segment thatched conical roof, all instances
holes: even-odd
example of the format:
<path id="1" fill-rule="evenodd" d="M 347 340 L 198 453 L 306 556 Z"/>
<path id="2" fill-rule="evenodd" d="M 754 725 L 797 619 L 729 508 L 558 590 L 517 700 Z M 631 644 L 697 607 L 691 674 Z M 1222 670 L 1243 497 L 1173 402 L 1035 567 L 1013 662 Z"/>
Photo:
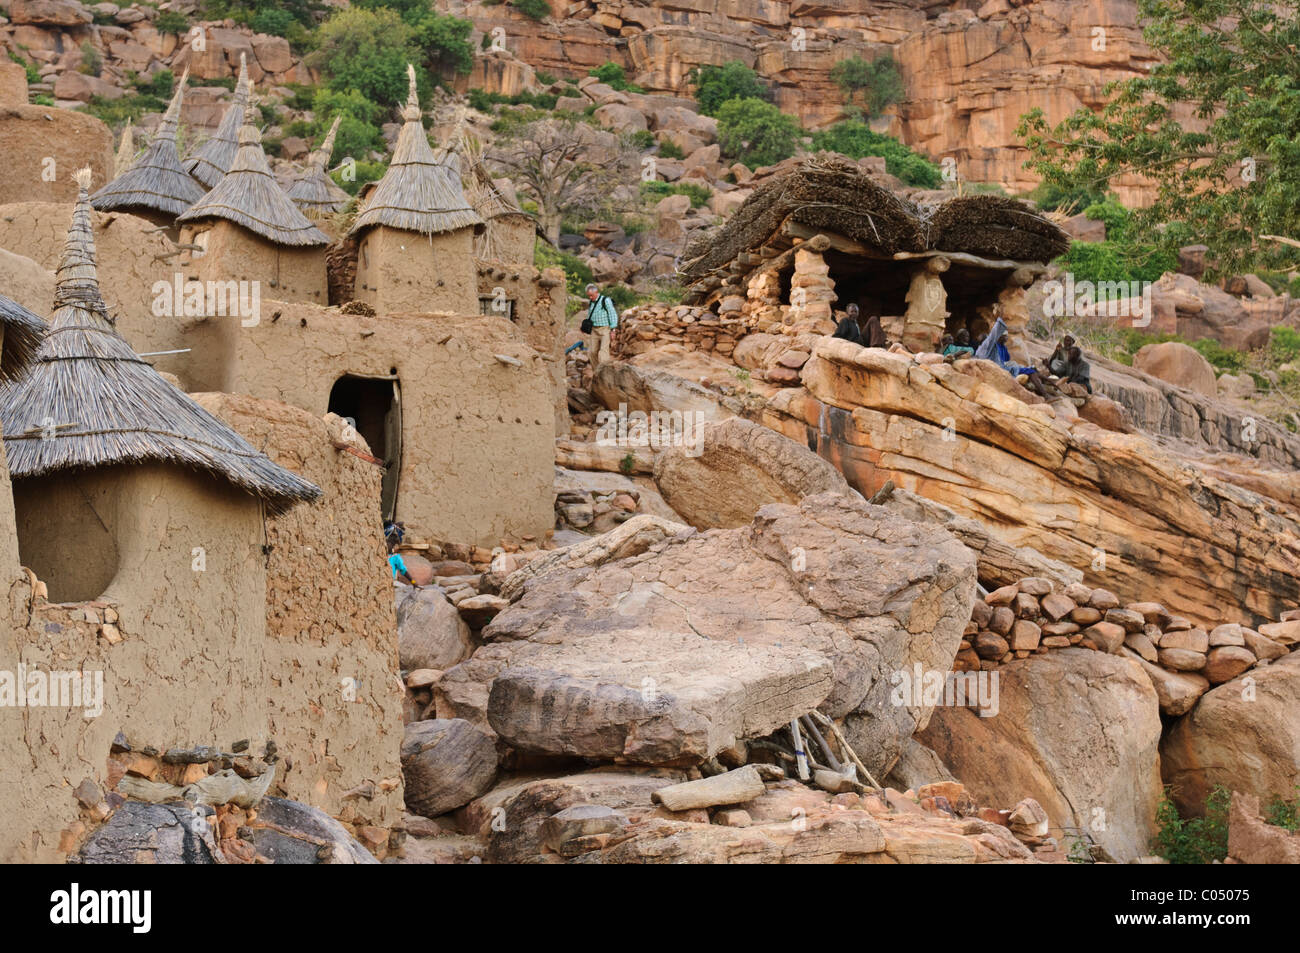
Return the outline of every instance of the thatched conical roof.
<path id="1" fill-rule="evenodd" d="M 194 149 L 185 162 L 186 171 L 206 188 L 213 188 L 232 166 L 239 147 L 239 131 L 244 121 L 245 109 L 249 101 L 250 86 L 245 55 L 241 53 L 239 75 L 232 102 L 225 114 L 215 134 Z"/>
<path id="2" fill-rule="evenodd" d="M 409 90 L 407 103 L 402 112 L 404 124 L 399 134 L 390 166 L 351 227 L 350 234 L 356 234 L 368 228 L 380 225 L 429 235 L 470 227 L 482 229 L 483 221 L 466 200 L 458 167 L 436 158 L 430 146 L 422 123 L 416 88 L 414 67 L 408 65 Z"/>
<path id="3" fill-rule="evenodd" d="M 936 250 L 965 252 L 992 258 L 1047 262 L 1065 253 L 1069 247 L 1069 237 L 1061 228 L 1024 202 L 1004 196 L 985 194 L 951 198 L 936 206 L 922 206 L 918 212 L 927 225 L 929 247 Z"/>
<path id="4" fill-rule="evenodd" d="M 231 221 L 276 244 L 299 247 L 327 245 L 330 239 L 305 218 L 278 183 L 271 172 L 261 145 L 261 136 L 256 126 L 257 112 L 251 104 L 247 107 L 244 124 L 239 131 L 239 150 L 230 169 L 213 188 L 176 219 L 178 223 L 217 218 Z"/>
<path id="5" fill-rule="evenodd" d="M 145 209 L 174 216 L 183 212 L 201 198 L 205 190 L 182 166 L 176 148 L 176 133 L 188 71 L 187 69 L 179 82 L 158 129 L 147 150 L 125 173 L 119 175 L 91 196 L 91 205 L 99 211 Z"/>
<path id="6" fill-rule="evenodd" d="M 137 355 L 117 332 L 100 293 L 87 192 L 90 170 L 78 171 L 79 196 L 57 272 L 53 320 L 33 363 L 19 379 L 0 392 L 0 415 L 10 472 L 15 479 L 37 477 L 63 470 L 158 462 L 188 467 L 214 475 L 268 502 L 275 510 L 320 497 L 320 490 L 252 448 L 233 430 L 198 406 Z"/>
<path id="7" fill-rule="evenodd" d="M 334 213 L 343 209 L 352 198 L 335 183 L 326 172 L 333 150 L 335 138 L 342 116 L 338 115 L 334 120 L 328 133 L 319 148 L 309 155 L 304 173 L 294 181 L 288 190 L 288 194 L 298 208 L 306 214 Z"/>
<path id="8" fill-rule="evenodd" d="M 485 223 L 510 220 L 535 224 L 534 217 L 523 211 L 512 197 L 498 187 L 484 161 L 481 142 L 460 128 L 455 138 L 459 148 L 463 187 L 469 202 Z M 474 239 L 474 253 L 476 258 L 491 259 L 500 257 L 501 251 L 493 231 L 489 227 Z"/>
<path id="9" fill-rule="evenodd" d="M 3 342 L 0 354 L 0 379 L 11 380 L 34 358 L 47 330 L 45 323 L 40 317 L 4 295 L 0 295 L 0 325 L 3 329 Z"/>

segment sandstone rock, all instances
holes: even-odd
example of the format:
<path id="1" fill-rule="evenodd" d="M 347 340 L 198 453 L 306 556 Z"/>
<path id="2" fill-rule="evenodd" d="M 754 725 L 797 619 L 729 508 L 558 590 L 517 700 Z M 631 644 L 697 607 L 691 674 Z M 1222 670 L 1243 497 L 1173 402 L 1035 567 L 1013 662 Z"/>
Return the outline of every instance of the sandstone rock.
<path id="1" fill-rule="evenodd" d="M 1166 715 L 1175 716 L 1184 715 L 1211 686 L 1207 678 L 1194 672 L 1176 672 L 1161 667 L 1149 659 L 1125 647 L 1120 653 L 1139 663 L 1149 679 L 1157 694 L 1161 712 Z"/>
<path id="2" fill-rule="evenodd" d="M 1158 649 L 1148 636 L 1142 633 L 1132 633 L 1126 636 L 1124 644 L 1148 662 L 1154 664 L 1158 659 Z"/>
<path id="3" fill-rule="evenodd" d="M 125 801 L 106 822 L 88 838 L 78 853 L 78 862 L 86 864 L 124 864 L 147 863 L 172 864 L 217 864 L 217 848 L 212 827 L 202 816 L 211 813 L 211 808 L 199 808 L 197 813 L 184 803 L 153 804 L 136 801 Z"/>
<path id="4" fill-rule="evenodd" d="M 80 27 L 93 21 L 93 13 L 85 6 L 76 0 L 10 0 L 7 10 L 9 21 L 18 26 L 27 24 L 45 26 Z"/>
<path id="5" fill-rule="evenodd" d="M 1092 640 L 1097 646 L 1100 651 L 1111 654 L 1116 653 L 1124 642 L 1126 635 L 1126 630 L 1123 626 L 1107 621 L 1095 623 L 1095 624 L 1083 630 L 1084 636 Z"/>
<path id="6" fill-rule="evenodd" d="M 432 818 L 465 805 L 491 788 L 497 773 L 497 756 L 494 742 L 490 736 L 465 720 L 458 719 L 434 719 L 407 724 L 401 754 L 407 808 L 414 813 Z"/>
<path id="7" fill-rule="evenodd" d="M 578 804 L 553 814 L 544 821 L 541 828 L 541 841 L 547 848 L 563 856 L 575 856 L 596 835 L 616 833 L 627 825 L 627 817 L 607 806 L 595 804 Z"/>
<path id="8" fill-rule="evenodd" d="M 400 667 L 405 670 L 426 669 L 446 670 L 472 655 L 474 645 L 470 630 L 457 611 L 438 589 L 414 589 L 410 587 L 401 587 L 396 590 L 397 596 L 398 646 Z"/>
<path id="9" fill-rule="evenodd" d="M 766 790 L 755 766 L 747 765 L 736 769 L 709 777 L 657 789 L 652 796 L 653 801 L 674 812 L 742 803 L 761 796 Z"/>
<path id="10" fill-rule="evenodd" d="M 1264 636 L 1254 630 L 1243 627 L 1241 631 L 1246 646 L 1259 660 L 1273 660 L 1286 656 L 1289 651 L 1287 647 Z"/>
<path id="11" fill-rule="evenodd" d="M 1185 648 L 1165 648 L 1162 643 L 1159 653 L 1159 663 L 1163 666 L 1181 672 L 1197 672 L 1205 667 L 1206 656 L 1201 652 Z"/>
<path id="12" fill-rule="evenodd" d="M 1170 341 L 1143 346 L 1133 357 L 1133 367 L 1163 380 L 1212 397 L 1218 392 L 1213 367 L 1194 348 L 1179 342 Z"/>
<path id="13" fill-rule="evenodd" d="M 1073 600 L 1061 593 L 1051 593 L 1042 597 L 1041 604 L 1042 613 L 1052 622 L 1060 621 L 1075 610 L 1076 606 Z"/>
<path id="14" fill-rule="evenodd" d="M 655 482 L 669 505 L 698 528 L 730 528 L 749 524 L 760 506 L 769 503 L 797 503 L 806 496 L 826 492 L 857 496 L 834 466 L 804 447 L 763 426 L 744 419 L 734 418 L 716 424 L 704 424 L 689 444 L 671 447 L 658 454 L 655 465 Z"/>
<path id="15" fill-rule="evenodd" d="M 985 597 L 984 601 L 987 605 L 995 607 L 1004 606 L 1010 606 L 1015 600 L 1019 592 L 1019 588 L 1018 583 L 1001 587 L 991 592 Z"/>
<path id="16" fill-rule="evenodd" d="M 1217 685 L 1231 680 L 1255 664 L 1256 658 L 1247 648 L 1231 645 L 1225 645 L 1210 649 L 1203 674 L 1213 684 Z"/>
<path id="17" fill-rule="evenodd" d="M 1031 651 L 1037 648 L 1041 637 L 1041 630 L 1038 625 L 1030 621 L 1021 619 L 1014 624 L 1009 642 L 1012 651 Z"/>
<path id="18" fill-rule="evenodd" d="M 1289 621 L 1265 624 L 1258 626 L 1258 632 L 1265 637 L 1289 647 L 1293 647 L 1300 643 L 1300 620 Z"/>
<path id="19" fill-rule="evenodd" d="M 319 809 L 296 801 L 275 797 L 265 797 L 257 805 L 256 817 L 246 822 L 252 834 L 252 844 L 257 854 L 276 864 L 376 864 L 377 860 L 340 822 Z"/>
<path id="20" fill-rule="evenodd" d="M 1243 626 L 1235 623 L 1228 623 L 1214 628 L 1209 632 L 1207 642 L 1209 647 L 1230 646 L 1245 646 L 1246 642 Z"/>
<path id="21" fill-rule="evenodd" d="M 982 632 L 977 635 L 973 642 L 973 646 L 976 652 L 981 658 L 990 659 L 1000 659 L 1009 649 L 1008 640 L 993 632 Z"/>
<path id="22" fill-rule="evenodd" d="M 1147 620 L 1142 613 L 1127 609 L 1116 608 L 1107 611 L 1104 618 L 1106 622 L 1120 626 L 1128 633 L 1141 632 Z"/>
<path id="23" fill-rule="evenodd" d="M 1259 798 L 1234 791 L 1231 796 L 1228 829 L 1228 856 L 1239 864 L 1300 864 L 1300 834 L 1266 823 L 1261 816 Z"/>
<path id="24" fill-rule="evenodd" d="M 1205 630 L 1196 628 L 1186 630 L 1166 632 L 1161 639 L 1161 647 L 1165 649 L 1183 649 L 1205 654 L 1209 647 L 1209 635 Z"/>
<path id="25" fill-rule="evenodd" d="M 937 753 L 981 804 L 1013 803 L 1030 796 L 1044 807 L 1053 828 L 1085 827 L 1096 809 L 1105 812 L 1107 830 L 1093 834 L 1097 841 L 1120 861 L 1144 854 L 1155 829 L 1155 808 L 1161 789 L 1157 752 L 1161 727 L 1156 693 L 1136 661 L 1070 647 L 1041 656 L 1011 662 L 999 668 L 999 714 L 986 718 L 967 708 L 937 708 L 918 739 Z"/>
<path id="26" fill-rule="evenodd" d="M 1266 800 L 1276 795 L 1293 798 L 1300 755 L 1300 654 L 1292 654 L 1206 692 L 1194 709 L 1174 723 L 1161 744 L 1162 769 L 1174 800 L 1184 815 L 1202 815 L 1209 792 L 1217 784 Z"/>
<path id="27" fill-rule="evenodd" d="M 1049 818 L 1042 806 L 1032 798 L 1026 798 L 1018 803 L 1013 809 L 1009 818 L 1009 826 L 1013 834 L 1022 839 L 1033 839 L 1046 837 L 1049 831 Z"/>

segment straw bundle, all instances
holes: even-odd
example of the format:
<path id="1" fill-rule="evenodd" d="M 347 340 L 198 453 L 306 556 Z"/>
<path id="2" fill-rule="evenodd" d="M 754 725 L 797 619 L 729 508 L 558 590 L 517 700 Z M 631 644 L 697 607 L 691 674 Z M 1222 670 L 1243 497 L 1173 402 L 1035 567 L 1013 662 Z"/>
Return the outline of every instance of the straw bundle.
<path id="1" fill-rule="evenodd" d="M 249 100 L 250 87 L 245 54 L 241 53 L 239 76 L 231 105 L 227 110 L 215 134 L 199 145 L 187 159 L 185 165 L 186 171 L 206 188 L 213 188 L 231 167 L 239 148 L 239 132 Z"/>
<path id="2" fill-rule="evenodd" d="M 298 247 L 328 245 L 330 239 L 304 216 L 276 181 L 269 168 L 256 124 L 257 110 L 249 104 L 239 135 L 239 150 L 230 169 L 215 186 L 177 219 L 178 224 L 217 218 L 231 221 L 276 244 Z"/>
<path id="3" fill-rule="evenodd" d="M 0 353 L 0 379 L 11 380 L 34 358 L 46 332 L 45 322 L 38 316 L 4 295 L 0 295 L 0 326 L 3 330 L 3 341 Z"/>
<path id="4" fill-rule="evenodd" d="M 740 253 L 757 249 L 778 233 L 786 219 L 811 227 L 832 231 L 888 254 L 925 250 L 924 233 L 910 205 L 876 183 L 853 161 L 833 154 L 820 153 L 802 162 L 796 169 L 759 187 L 718 231 L 695 239 L 684 252 L 682 272 L 689 279 L 698 278 L 735 259 Z"/>
<path id="5" fill-rule="evenodd" d="M 287 193 L 296 206 L 306 214 L 332 214 L 342 210 L 352 198 L 332 180 L 326 172 L 333 150 L 336 135 L 342 116 L 336 116 L 327 135 L 319 148 L 309 155 L 304 173 L 292 183 Z"/>
<path id="6" fill-rule="evenodd" d="M 513 221 L 536 227 L 534 218 L 523 211 L 513 199 L 497 187 L 483 159 L 481 141 L 466 132 L 461 127 L 456 137 L 463 167 L 462 182 L 468 202 L 485 223 Z M 474 256 L 480 259 L 499 259 L 501 250 L 492 230 L 488 228 L 475 237 Z"/>
<path id="7" fill-rule="evenodd" d="M 188 71 L 187 69 L 176 89 L 157 132 L 145 153 L 125 172 L 91 195 L 91 206 L 100 211 L 142 209 L 160 212 L 170 216 L 178 215 L 202 197 L 205 190 L 183 169 L 176 148 L 176 133 Z"/>
<path id="8" fill-rule="evenodd" d="M 280 509 L 321 496 L 319 489 L 257 452 L 238 435 L 166 381 L 122 340 L 106 310 L 98 284 L 88 196 L 89 168 L 76 173 L 80 192 L 57 273 L 54 317 L 34 362 L 18 380 L 0 392 L 0 416 L 10 471 L 15 479 L 37 477 L 63 470 L 156 462 L 185 466 L 217 476 Z"/>
<path id="9" fill-rule="evenodd" d="M 937 206 L 922 207 L 919 211 L 927 229 L 929 249 L 969 253 L 990 258 L 1047 262 L 1065 253 L 1069 246 L 1069 237 L 1063 230 L 1044 216 L 1018 200 L 997 195 L 977 195 L 953 198 Z"/>
<path id="10" fill-rule="evenodd" d="M 408 65 L 409 90 L 407 103 L 402 112 L 404 124 L 399 134 L 390 166 L 353 224 L 349 234 L 355 234 L 371 227 L 382 226 L 429 235 L 470 227 L 482 230 L 483 220 L 466 201 L 458 169 L 451 162 L 440 161 L 434 156 L 421 121 L 413 67 Z"/>

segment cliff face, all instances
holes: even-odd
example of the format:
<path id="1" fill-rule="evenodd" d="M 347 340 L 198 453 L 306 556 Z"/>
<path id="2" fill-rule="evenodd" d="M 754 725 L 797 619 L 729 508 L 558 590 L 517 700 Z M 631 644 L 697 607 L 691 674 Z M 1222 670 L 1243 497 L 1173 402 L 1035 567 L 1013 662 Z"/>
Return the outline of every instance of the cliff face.
<path id="1" fill-rule="evenodd" d="M 990 0 L 983 4 L 953 0 L 652 0 L 648 3 L 613 0 L 553 0 L 554 17 L 534 22 L 505 5 L 453 2 L 450 10 L 473 20 L 478 30 L 490 36 L 499 28 L 498 44 L 535 69 L 561 76 L 580 75 L 609 60 L 621 64 L 638 84 L 655 93 L 685 95 L 691 68 L 741 59 L 774 85 L 777 104 L 813 130 L 839 119 L 846 100 L 829 75 L 834 64 L 858 55 L 867 59 L 889 52 L 900 63 L 906 86 L 905 98 L 891 111 L 890 132 L 936 159 L 952 156 L 961 179 L 1000 183 L 1011 190 L 1031 189 L 1036 179 L 1021 167 L 1025 159 L 1014 132 L 1020 115 L 1039 106 L 1053 122 L 1079 107 L 1100 105 L 1106 83 L 1145 73 L 1155 58 L 1142 39 L 1134 0 Z M 1139 190 L 1117 188 L 1124 200 L 1140 200 Z"/>

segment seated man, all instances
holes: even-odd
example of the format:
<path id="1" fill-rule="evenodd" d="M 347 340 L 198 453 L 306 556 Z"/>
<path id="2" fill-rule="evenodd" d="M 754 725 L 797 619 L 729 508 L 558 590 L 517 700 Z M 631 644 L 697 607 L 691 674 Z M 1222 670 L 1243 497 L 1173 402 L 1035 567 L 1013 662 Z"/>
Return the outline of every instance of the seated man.
<path id="1" fill-rule="evenodd" d="M 1050 373 L 1058 377 L 1065 377 L 1068 361 L 1068 351 L 1075 346 L 1075 339 L 1067 333 L 1044 363 Z"/>
<path id="2" fill-rule="evenodd" d="M 954 360 L 973 357 L 975 352 L 970 343 L 970 335 L 967 329 L 961 328 L 955 336 L 944 334 L 942 356 Z"/>
<path id="3" fill-rule="evenodd" d="M 1081 348 L 1072 345 L 1067 352 L 1067 360 L 1065 368 L 1065 373 L 1061 375 L 1067 382 L 1073 383 L 1083 386 L 1090 395 L 1092 391 L 1090 375 L 1090 365 L 1082 355 Z"/>
<path id="4" fill-rule="evenodd" d="M 860 345 L 863 343 L 858 322 L 858 305 L 850 304 L 847 309 L 847 316 L 838 323 L 832 337 L 847 340 Z"/>
<path id="5" fill-rule="evenodd" d="M 1025 386 L 1042 396 L 1046 396 L 1035 368 L 1023 366 L 1012 360 L 1006 344 L 1007 332 L 1003 319 L 999 317 L 990 331 L 974 354 L 977 359 L 989 360 L 1002 367 L 1014 376 L 1018 377 L 1022 375 L 1026 377 Z"/>

